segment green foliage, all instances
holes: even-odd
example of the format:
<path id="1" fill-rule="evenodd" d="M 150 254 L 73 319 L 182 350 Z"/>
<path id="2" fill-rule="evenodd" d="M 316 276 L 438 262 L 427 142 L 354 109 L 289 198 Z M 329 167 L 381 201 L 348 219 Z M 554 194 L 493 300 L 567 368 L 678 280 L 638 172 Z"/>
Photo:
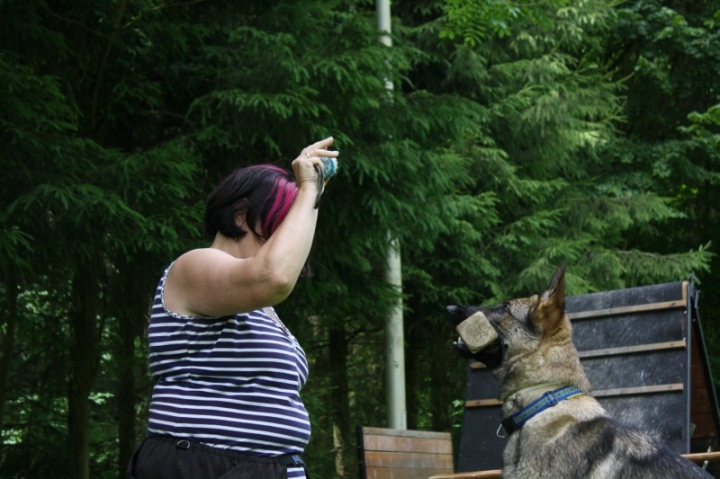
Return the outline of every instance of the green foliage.
<path id="1" fill-rule="evenodd" d="M 201 222 L 204 196 L 227 171 L 253 163 L 272 162 L 287 167 L 303 145 L 332 134 L 340 151 L 340 169 L 323 198 L 313 259 L 314 276 L 300 282 L 291 297 L 277 309 L 307 349 L 312 373 L 303 394 L 315 430 L 306 457 L 314 477 L 335 477 L 335 452 L 349 444 L 353 425 L 384 426 L 384 324 L 387 308 L 399 294 L 384 283 L 385 261 L 391 236 L 402 245 L 409 427 L 457 430 L 466 366 L 447 350 L 452 335 L 443 321 L 443 305 L 490 302 L 542 288 L 559 264 L 568 263 L 568 292 L 574 294 L 685 279 L 693 272 L 710 292 L 718 283 L 710 273 L 718 260 L 709 249 L 718 232 L 718 59 L 716 7 L 695 2 L 568 0 L 528 3 L 495 0 L 393 1 L 393 49 L 378 44 L 373 2 L 335 0 L 161 3 L 155 0 L 53 4 L 31 0 L 12 3 L 0 20 L 0 149 L 5 173 L 0 178 L 0 340 L 11 347 L 0 352 L 0 402 L 4 400 L 0 469 L 2 477 L 77 477 L 62 445 L 69 444 L 67 388 L 73 377 L 73 359 L 80 351 L 93 352 L 88 393 L 91 477 L 117 477 L 127 458 L 122 455 L 143 435 L 150 391 L 144 333 L 148 302 L 164 266 L 184 250 L 205 245 Z M 73 314 L 80 306 L 70 293 L 78 281 L 97 289 L 97 317 L 82 329 Z M 709 294 L 706 330 L 717 331 L 716 301 Z M 71 345 L 87 331 L 96 333 L 82 349 Z M 333 362 L 347 344 L 343 372 Z M 355 475 L 354 453 L 351 457 L 346 478 Z"/>
<path id="2" fill-rule="evenodd" d="M 68 324 L 60 319 L 67 315 L 64 304 L 37 285 L 28 285 L 26 290 L 18 297 L 18 318 L 22 325 L 18 330 L 17 339 L 18 347 L 15 353 L 12 370 L 12 394 L 9 398 L 2 436 L 6 449 L 8 471 L 13 471 L 13 475 L 3 473 L 9 477 L 39 477 L 43 474 L 54 477 L 70 477 L 70 468 L 62 460 L 62 451 L 57 448 L 36 448 L 38 444 L 67 441 L 67 401 L 65 397 L 65 379 L 67 372 L 67 351 L 56 346 L 68 340 Z"/>
<path id="3" fill-rule="evenodd" d="M 687 215 L 687 210 L 674 195 L 656 186 L 656 175 L 665 170 L 673 178 L 686 150 L 653 152 L 653 170 L 638 168 L 635 145 L 620 132 L 629 113 L 621 96 L 628 75 L 615 72 L 614 50 L 607 44 L 625 14 L 623 10 L 612 10 L 607 2 L 565 2 L 561 5 L 527 5 L 523 15 L 513 15 L 512 27 L 501 32 L 488 27 L 500 13 L 491 7 L 508 7 L 508 2 L 445 2 L 449 22 L 442 27 L 453 31 L 462 40 L 453 47 L 438 43 L 413 82 L 435 92 L 450 91 L 476 100 L 487 107 L 483 120 L 466 134 L 460 154 L 466 159 L 468 177 L 475 179 L 459 187 L 459 194 L 492 198 L 493 202 L 477 208 L 474 221 L 463 223 L 461 229 L 439 237 L 434 249 L 426 254 L 415 248 L 406 249 L 406 289 L 413 312 L 428 314 L 419 325 L 415 313 L 410 328 L 431 328 L 432 321 L 442 322 L 437 304 L 492 302 L 543 288 L 558 265 L 567 262 L 570 295 L 688 278 L 691 273 L 708 272 L 713 255 L 708 249 L 710 237 L 680 249 L 663 247 L 657 238 Z M 436 357 L 416 366 L 429 375 Z M 655 98 L 652 105 L 663 106 L 663 101 Z M 642 95 L 644 86 L 637 85 L 636 91 Z M 652 150 L 652 144 L 636 147 Z M 466 24 L 457 24 L 455 14 Z M 686 160 L 688 171 L 694 169 Z"/>
<path id="4" fill-rule="evenodd" d="M 680 217 L 668 222 L 666 227 L 654 242 L 658 251 L 666 252 L 687 250 L 700 243 L 712 244 L 714 250 L 718 234 L 718 192 L 717 185 L 718 161 L 716 139 L 718 131 L 717 119 L 718 63 L 719 59 L 717 17 L 720 6 L 715 2 L 686 2 L 664 3 L 644 1 L 626 3 L 621 13 L 622 22 L 615 41 L 619 74 L 633 74 L 629 81 L 627 137 L 634 139 L 632 147 L 636 168 L 648 172 L 649 188 L 671 199 L 673 206 L 683 213 Z M 700 303 L 709 347 L 716 352 L 720 346 L 716 332 L 720 319 L 717 298 L 712 294 L 704 294 Z M 717 255 L 712 255 L 710 271 L 697 267 L 697 278 L 704 292 L 715 291 L 719 285 L 716 271 L 720 264 Z M 643 249 L 651 237 L 632 238 L 637 246 Z M 623 38 L 627 31 L 635 32 L 631 38 Z M 714 367 L 716 385 L 720 372 Z"/>
<path id="5" fill-rule="evenodd" d="M 564 8 L 573 2 L 569 0 L 555 0 L 531 4 L 501 0 L 447 0 L 443 7 L 446 19 L 446 25 L 440 33 L 440 38 L 448 38 L 452 40 L 458 37 L 471 47 L 476 47 L 491 36 L 495 35 L 501 38 L 510 36 L 516 33 L 515 27 L 519 23 L 529 24 L 541 30 L 546 30 L 552 27 L 552 13 L 557 12 L 559 17 L 572 12 L 573 8 Z"/>

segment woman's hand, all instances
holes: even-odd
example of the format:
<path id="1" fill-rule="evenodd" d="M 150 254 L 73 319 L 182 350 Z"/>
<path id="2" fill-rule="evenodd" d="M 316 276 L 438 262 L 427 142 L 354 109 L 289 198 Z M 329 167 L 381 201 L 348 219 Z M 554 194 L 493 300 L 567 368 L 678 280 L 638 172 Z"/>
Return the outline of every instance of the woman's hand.
<path id="1" fill-rule="evenodd" d="M 292 166 L 298 186 L 301 187 L 305 184 L 310 184 L 317 185 L 318 175 L 314 167 L 316 165 L 322 169 L 322 164 L 321 157 L 328 157 L 337 158 L 339 153 L 336 151 L 326 150 L 334 141 L 333 137 L 328 137 L 305 148 L 297 158 L 293 161 Z"/>

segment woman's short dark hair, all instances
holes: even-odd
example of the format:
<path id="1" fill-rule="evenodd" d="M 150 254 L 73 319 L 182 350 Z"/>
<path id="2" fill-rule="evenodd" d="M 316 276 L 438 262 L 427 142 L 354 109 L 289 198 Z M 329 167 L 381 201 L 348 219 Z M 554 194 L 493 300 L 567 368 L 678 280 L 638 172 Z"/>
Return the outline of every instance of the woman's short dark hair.
<path id="1" fill-rule="evenodd" d="M 230 238 L 237 239 L 244 237 L 247 232 L 238 225 L 236 220 L 239 215 L 244 215 L 246 228 L 253 233 L 259 241 L 264 242 L 271 236 L 286 216 L 298 192 L 298 187 L 291 173 L 283 168 L 267 164 L 261 164 L 235 170 L 223 179 L 207 198 L 205 214 L 205 231 L 212 240 L 218 232 Z M 255 231 L 258 225 L 262 231 Z"/>

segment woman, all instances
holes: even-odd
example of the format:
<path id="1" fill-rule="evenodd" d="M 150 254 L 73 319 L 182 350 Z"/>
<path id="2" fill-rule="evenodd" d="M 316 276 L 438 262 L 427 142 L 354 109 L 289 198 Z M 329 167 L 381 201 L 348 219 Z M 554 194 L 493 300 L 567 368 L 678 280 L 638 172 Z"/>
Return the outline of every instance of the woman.
<path id="1" fill-rule="evenodd" d="M 331 137 L 305 148 L 292 164 L 295 182 L 286 170 L 270 165 L 258 165 L 240 169 L 227 176 L 208 197 L 205 218 L 206 232 L 214 239 L 210 247 L 190 251 L 177 258 L 164 273 L 157 288 L 148 332 L 151 369 L 155 382 L 150 409 L 148 436 L 132 460 L 128 477 L 138 479 L 175 479 L 306 478 L 301 455 L 310 437 L 310 423 L 299 393 L 309 374 L 303 349 L 271 308 L 288 297 L 305 266 L 313 240 L 319 210 L 314 207 L 319 188 L 316 167 L 321 165 L 320 157 L 337 157 L 338 153 L 327 149 L 334 142 Z"/>

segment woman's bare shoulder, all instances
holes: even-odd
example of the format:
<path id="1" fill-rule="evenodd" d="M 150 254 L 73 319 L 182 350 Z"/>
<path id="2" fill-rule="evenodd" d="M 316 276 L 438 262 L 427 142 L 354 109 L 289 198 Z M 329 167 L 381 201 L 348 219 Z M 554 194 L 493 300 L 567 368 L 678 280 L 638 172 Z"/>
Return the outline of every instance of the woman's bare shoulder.
<path id="1" fill-rule="evenodd" d="M 182 254 L 175 260 L 174 264 L 179 267 L 179 269 L 203 267 L 209 264 L 220 262 L 231 262 L 237 258 L 217 248 L 208 247 L 206 248 L 198 248 L 190 250 Z"/>

